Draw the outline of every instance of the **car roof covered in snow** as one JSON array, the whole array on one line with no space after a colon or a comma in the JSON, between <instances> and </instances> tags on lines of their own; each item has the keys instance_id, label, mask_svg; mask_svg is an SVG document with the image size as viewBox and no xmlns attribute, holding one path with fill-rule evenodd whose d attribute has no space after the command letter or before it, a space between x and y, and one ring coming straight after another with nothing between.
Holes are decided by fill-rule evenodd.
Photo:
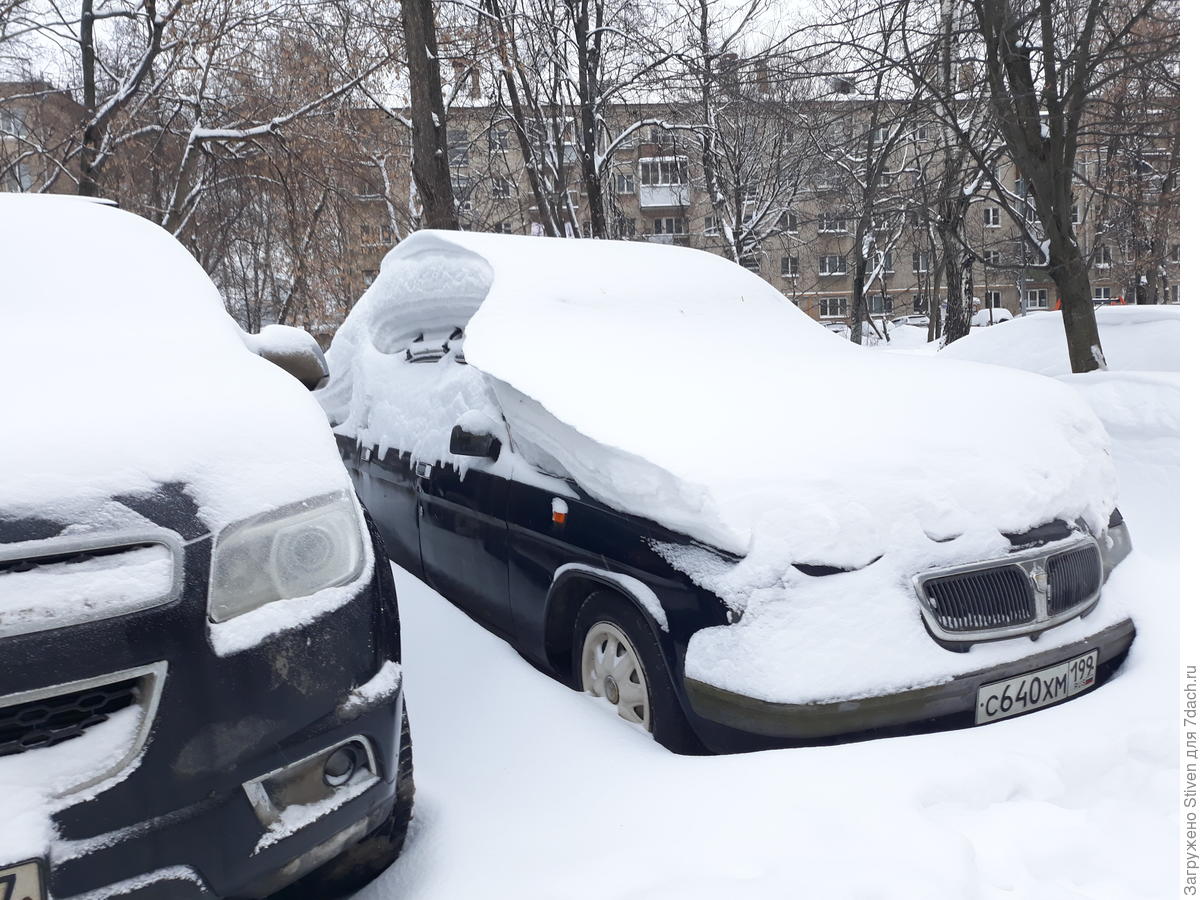
<instances>
[{"instance_id":1,"label":"car roof covered in snow","mask_svg":"<svg viewBox=\"0 0 1200 900\"><path fill-rule=\"evenodd\" d=\"M803 561L858 567L903 542L983 530L996 537L1059 517L1105 525L1116 495L1104 428L1068 387L1035 376L960 363L864 350L823 328L758 276L712 253L653 244L428 231L413 234L388 254L378 276L335 337L330 355L331 386L322 399L334 420L365 422L384 385L355 385L356 355L397 353L427 324L465 326L464 359L495 381L502 400L516 393L534 402L502 404L512 426L552 453L591 495L733 552L768 554L777 565Z\"/></svg>"}]
</instances>

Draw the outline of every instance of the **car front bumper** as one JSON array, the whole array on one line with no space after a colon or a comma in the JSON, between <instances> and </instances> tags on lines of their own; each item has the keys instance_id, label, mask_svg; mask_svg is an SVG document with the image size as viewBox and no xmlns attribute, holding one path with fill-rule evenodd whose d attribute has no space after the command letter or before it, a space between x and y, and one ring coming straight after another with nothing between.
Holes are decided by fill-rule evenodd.
<instances>
[{"instance_id":1,"label":"car front bumper","mask_svg":"<svg viewBox=\"0 0 1200 900\"><path fill-rule=\"evenodd\" d=\"M685 678L685 691L697 717L743 733L790 742L834 742L838 740L920 730L934 730L973 724L979 687L1056 664L1095 649L1099 651L1097 686L1110 676L1123 659L1135 636L1133 621L1126 618L1082 640L1010 662L963 674L943 683L879 696L825 703L793 704L771 702L727 691L692 678Z\"/></svg>"}]
</instances>

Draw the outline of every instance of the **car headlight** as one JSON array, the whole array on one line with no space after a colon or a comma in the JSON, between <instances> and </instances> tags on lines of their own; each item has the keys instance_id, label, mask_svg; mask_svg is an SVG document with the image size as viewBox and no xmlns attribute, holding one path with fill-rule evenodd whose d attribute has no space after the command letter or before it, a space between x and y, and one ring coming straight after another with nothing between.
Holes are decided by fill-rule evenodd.
<instances>
[{"instance_id":1,"label":"car headlight","mask_svg":"<svg viewBox=\"0 0 1200 900\"><path fill-rule=\"evenodd\" d=\"M213 549L207 613L213 622L223 622L277 600L307 596L326 588L347 584L357 578L363 569L364 559L359 509L352 495L342 492L313 498L230 525L217 536Z\"/></svg>"},{"instance_id":2,"label":"car headlight","mask_svg":"<svg viewBox=\"0 0 1200 900\"><path fill-rule=\"evenodd\" d=\"M1119 510L1114 508L1107 529L1100 537L1099 542L1103 566L1103 576L1106 581L1114 567L1127 557L1131 551L1132 545L1128 528Z\"/></svg>"}]
</instances>

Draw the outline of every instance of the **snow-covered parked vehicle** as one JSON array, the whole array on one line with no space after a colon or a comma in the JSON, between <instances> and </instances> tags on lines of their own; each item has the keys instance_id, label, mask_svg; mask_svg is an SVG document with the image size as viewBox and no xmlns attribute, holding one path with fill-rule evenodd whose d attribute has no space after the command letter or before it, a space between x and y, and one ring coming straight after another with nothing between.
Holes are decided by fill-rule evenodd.
<instances>
[{"instance_id":1,"label":"snow-covered parked vehicle","mask_svg":"<svg viewBox=\"0 0 1200 900\"><path fill-rule=\"evenodd\" d=\"M184 248L162 229L127 212L78 199L0 195L0 307L7 377L0 455L0 795L0 898L261 898L285 889L306 897L331 897L365 882L393 860L405 836L414 792L400 675L400 635L392 576L383 548L354 494L321 410L298 379L315 388L328 372L316 342L302 331L274 327L249 337L229 317L213 284Z\"/></svg>"},{"instance_id":2,"label":"snow-covered parked vehicle","mask_svg":"<svg viewBox=\"0 0 1200 900\"><path fill-rule=\"evenodd\" d=\"M362 500L378 522L391 557L513 644L526 658L572 687L589 692L672 749L717 751L984 723L1050 705L1098 685L1120 664L1134 636L1128 611L1100 598L1103 581L1131 546L1116 504L1116 481L1104 428L1070 388L1047 379L990 366L863 350L819 326L761 279L711 254L675 247L426 231L409 237L386 256L378 277L346 319L330 347L331 382L319 392Z\"/></svg>"}]
</instances>

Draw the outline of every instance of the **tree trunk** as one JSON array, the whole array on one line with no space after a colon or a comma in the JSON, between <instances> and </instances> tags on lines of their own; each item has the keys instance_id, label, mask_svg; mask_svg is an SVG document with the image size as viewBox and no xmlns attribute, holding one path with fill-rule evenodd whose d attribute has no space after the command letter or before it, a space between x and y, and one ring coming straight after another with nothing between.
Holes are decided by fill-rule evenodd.
<instances>
[{"instance_id":1,"label":"tree trunk","mask_svg":"<svg viewBox=\"0 0 1200 900\"><path fill-rule=\"evenodd\" d=\"M1050 269L1059 292L1072 372L1079 373L1107 368L1097 326L1086 262L1078 245L1071 235L1064 235L1052 221L1047 227L1049 242L1049 257Z\"/></svg>"},{"instance_id":2,"label":"tree trunk","mask_svg":"<svg viewBox=\"0 0 1200 900\"><path fill-rule=\"evenodd\" d=\"M402 0L402 19L406 39L412 113L412 174L423 208L423 219L425 227L455 230L459 229L449 167L446 119L437 51L437 41L432 0Z\"/></svg>"},{"instance_id":3,"label":"tree trunk","mask_svg":"<svg viewBox=\"0 0 1200 900\"><path fill-rule=\"evenodd\" d=\"M93 0L82 0L80 19L80 43L83 84L83 103L87 117L87 124L84 129L81 146L80 161L81 172L77 192L83 196L98 196L98 185L95 163L99 148L100 132L95 120L97 108L95 73L96 59L95 54Z\"/></svg>"},{"instance_id":4,"label":"tree trunk","mask_svg":"<svg viewBox=\"0 0 1200 900\"><path fill-rule=\"evenodd\" d=\"M950 235L942 234L946 287L946 316L944 329L945 341L947 345L964 337L969 333L972 304L971 292L973 287L972 268L972 258Z\"/></svg>"},{"instance_id":5,"label":"tree trunk","mask_svg":"<svg viewBox=\"0 0 1200 900\"><path fill-rule=\"evenodd\" d=\"M574 26L578 57L578 87L580 111L580 125L581 171L589 206L593 238L608 238L608 231L601 174L596 163L597 143L597 121L595 105L598 99L598 71L601 36L602 0L598 0L594 33L589 43L589 0L579 0L579 8L575 11Z\"/></svg>"},{"instance_id":6,"label":"tree trunk","mask_svg":"<svg viewBox=\"0 0 1200 900\"><path fill-rule=\"evenodd\" d=\"M862 259L856 259L852 281L852 289L850 307L851 329L851 339L853 343L863 344L863 326L866 316L864 291L865 287L865 276L864 263Z\"/></svg>"}]
</instances>

